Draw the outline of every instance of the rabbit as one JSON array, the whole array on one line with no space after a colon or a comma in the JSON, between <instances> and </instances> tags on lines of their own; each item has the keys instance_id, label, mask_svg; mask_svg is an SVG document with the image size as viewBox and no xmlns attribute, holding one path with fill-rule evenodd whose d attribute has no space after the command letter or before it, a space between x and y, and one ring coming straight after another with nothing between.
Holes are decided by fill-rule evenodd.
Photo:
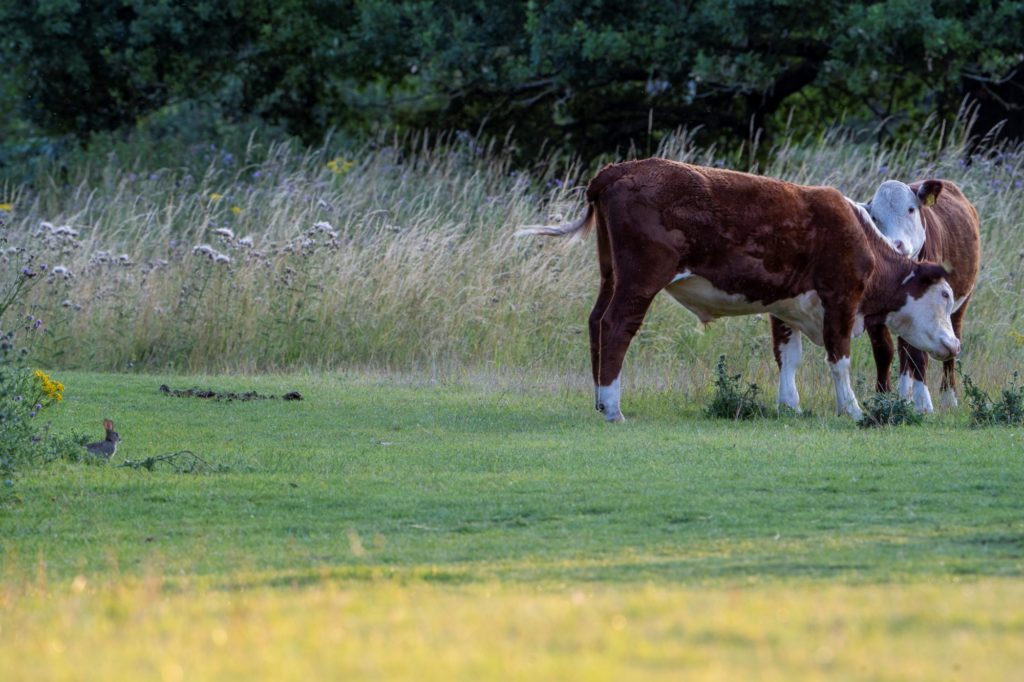
<instances>
[{"instance_id":1,"label":"rabbit","mask_svg":"<svg viewBox=\"0 0 1024 682\"><path fill-rule=\"evenodd\" d=\"M117 444L121 439L119 435L114 429L114 423L109 419L104 419L103 424L106 432L106 436L104 441L87 444L85 447L90 454L109 460L116 453Z\"/></svg>"}]
</instances>

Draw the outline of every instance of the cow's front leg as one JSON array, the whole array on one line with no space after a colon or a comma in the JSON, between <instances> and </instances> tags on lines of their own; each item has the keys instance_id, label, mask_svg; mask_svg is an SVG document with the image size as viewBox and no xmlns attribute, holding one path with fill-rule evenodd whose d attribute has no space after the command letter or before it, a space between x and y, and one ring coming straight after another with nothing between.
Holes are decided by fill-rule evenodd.
<instances>
[{"instance_id":1,"label":"cow's front leg","mask_svg":"<svg viewBox=\"0 0 1024 682\"><path fill-rule=\"evenodd\" d=\"M932 413L934 409L929 390L926 383L928 360L927 354L912 346L900 337L899 342L900 364L900 393L906 398L912 399L916 411L922 413Z\"/></svg>"},{"instance_id":2,"label":"cow's front leg","mask_svg":"<svg viewBox=\"0 0 1024 682\"><path fill-rule=\"evenodd\" d=\"M837 413L841 415L845 414L856 420L861 420L862 412L851 385L850 378L850 355L851 337L854 320L853 311L842 307L837 309L826 309L824 317L824 341L827 359L834 383L836 396Z\"/></svg>"},{"instance_id":3,"label":"cow's front leg","mask_svg":"<svg viewBox=\"0 0 1024 682\"><path fill-rule=\"evenodd\" d=\"M800 413L800 399L795 380L796 371L802 357L802 342L800 333L778 318L770 316L771 324L773 351L779 370L778 404L786 406Z\"/></svg>"},{"instance_id":4,"label":"cow's front leg","mask_svg":"<svg viewBox=\"0 0 1024 682\"><path fill-rule=\"evenodd\" d=\"M943 408L953 409L959 406L956 391L956 360L952 359L943 362L943 377L940 392L940 404ZM962 330L963 318L970 300L969 296L958 309L952 314L951 319L954 333L958 340L962 339Z\"/></svg>"}]
</instances>

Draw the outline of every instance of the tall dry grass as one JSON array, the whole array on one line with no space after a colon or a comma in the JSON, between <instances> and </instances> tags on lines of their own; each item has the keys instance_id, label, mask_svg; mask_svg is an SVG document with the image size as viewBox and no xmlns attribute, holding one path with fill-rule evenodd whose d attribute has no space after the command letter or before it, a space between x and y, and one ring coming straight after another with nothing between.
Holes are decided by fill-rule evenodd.
<instances>
[{"instance_id":1,"label":"tall dry grass","mask_svg":"<svg viewBox=\"0 0 1024 682\"><path fill-rule=\"evenodd\" d=\"M47 284L33 289L32 313L45 319L47 334L35 348L43 364L99 369L258 370L299 367L364 368L443 375L473 373L588 382L589 362L586 321L598 285L593 245L513 238L520 225L571 218L582 210L582 190L590 174L572 166L560 177L551 162L518 172L498 145L485 147L465 136L422 137L414 140L378 141L345 158L331 154L331 144L308 150L251 140L245 151L234 155L212 146L182 150L178 164L152 168L143 148L125 148L99 162L83 161L34 184L2 187L0 201L15 205L6 216L11 248L21 248L49 266ZM897 148L857 144L832 133L813 140L788 141L764 154L696 148L682 132L663 142L660 156L753 171L801 183L834 185L864 201L882 180L942 177L959 183L981 213L985 263L966 323L964 365L983 385L998 383L1024 356L1020 274L1024 251L1024 151L995 148L965 163L965 135L935 130ZM750 380L774 382L766 321L756 316L716 322L705 329L686 311L663 297L656 302L627 359L627 378L634 386L705 387L720 352ZM818 352L811 346L800 378L805 392L828 391L826 373L818 371ZM855 343L855 364L864 380L873 375L867 341ZM759 165L746 163L748 155L768 159ZM69 275L53 274L59 264Z\"/></svg>"}]
</instances>

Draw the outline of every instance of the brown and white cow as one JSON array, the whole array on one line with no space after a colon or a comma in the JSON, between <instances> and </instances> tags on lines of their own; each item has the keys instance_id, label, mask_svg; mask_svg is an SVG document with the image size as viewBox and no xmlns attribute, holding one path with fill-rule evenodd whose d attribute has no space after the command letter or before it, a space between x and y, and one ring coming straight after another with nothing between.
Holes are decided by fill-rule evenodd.
<instances>
[{"instance_id":1,"label":"brown and white cow","mask_svg":"<svg viewBox=\"0 0 1024 682\"><path fill-rule=\"evenodd\" d=\"M896 249L913 257L942 262L950 271L947 280L954 292L954 309L951 318L954 333L960 339L964 312L976 282L980 261L979 215L956 184L949 181L929 179L910 185L897 181L886 181L879 186L870 202L859 205ZM799 397L795 382L795 372L801 356L800 338L785 322L772 317L772 334L775 358L779 367L779 403L799 410ZM912 399L917 411L933 412L931 397L925 382L927 355L900 338L900 395ZM890 333L883 323L867 326L876 364L878 392L891 391L889 375L894 353ZM955 388L955 360L945 360L940 402L947 407L955 407L957 403Z\"/></svg>"},{"instance_id":2,"label":"brown and white cow","mask_svg":"<svg viewBox=\"0 0 1024 682\"><path fill-rule=\"evenodd\" d=\"M597 407L608 421L622 421L620 374L624 356L654 297L663 289L705 322L719 317L769 312L825 348L835 387L838 413L860 418L861 411L849 382L850 336L858 319L870 325L885 323L916 346L946 361L961 350L950 320L954 300L942 265L915 262L896 252L859 214L855 205L834 188L801 186L761 176L654 159L608 165L589 182L587 214L570 224L522 229L517 234L564 236L596 229L601 285L590 319L591 356Z\"/></svg>"},{"instance_id":3,"label":"brown and white cow","mask_svg":"<svg viewBox=\"0 0 1024 682\"><path fill-rule=\"evenodd\" d=\"M960 340L964 315L975 286L980 266L980 226L978 212L954 182L943 180L928 180L908 185L890 181L884 206L880 200L881 187L867 208L881 230L885 233L902 218L918 216L924 228L924 238L920 259L944 263L951 272L947 277L955 298L951 320L954 332ZM916 408L923 412L932 412L933 406L925 379L928 359L926 354L899 338L900 371L899 392L906 397L912 397ZM889 370L893 357L893 345L888 331L883 327L868 327L868 331L872 344L877 370L877 387L879 391L890 391ZM952 359L943 362L943 377L940 389L940 405L951 408L957 406L955 364Z\"/></svg>"}]
</instances>

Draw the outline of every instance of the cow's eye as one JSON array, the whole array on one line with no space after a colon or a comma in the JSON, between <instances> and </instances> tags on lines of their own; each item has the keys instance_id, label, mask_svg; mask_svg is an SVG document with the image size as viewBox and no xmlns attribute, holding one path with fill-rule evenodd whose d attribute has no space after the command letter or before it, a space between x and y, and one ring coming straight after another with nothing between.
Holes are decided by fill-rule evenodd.
<instances>
[{"instance_id":1,"label":"cow's eye","mask_svg":"<svg viewBox=\"0 0 1024 682\"><path fill-rule=\"evenodd\" d=\"M912 207L911 206L908 210L909 213L912 214L914 213L915 209Z\"/></svg>"},{"instance_id":2,"label":"cow's eye","mask_svg":"<svg viewBox=\"0 0 1024 682\"><path fill-rule=\"evenodd\" d=\"M950 295L948 292L944 291L942 292L942 296L945 300L949 300L950 299Z\"/></svg>"}]
</instances>

